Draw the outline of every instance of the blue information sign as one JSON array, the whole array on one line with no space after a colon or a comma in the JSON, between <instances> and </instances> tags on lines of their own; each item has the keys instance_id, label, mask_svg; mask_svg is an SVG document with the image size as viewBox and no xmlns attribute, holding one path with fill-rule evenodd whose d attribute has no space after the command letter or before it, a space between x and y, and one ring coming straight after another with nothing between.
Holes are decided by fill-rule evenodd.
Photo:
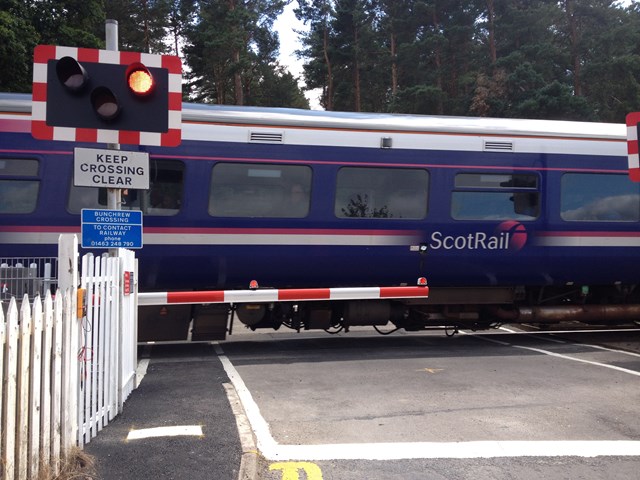
<instances>
[{"instance_id":1,"label":"blue information sign","mask_svg":"<svg viewBox=\"0 0 640 480\"><path fill-rule=\"evenodd\" d=\"M137 249L142 248L142 212L134 210L104 210L82 209L81 216L82 220L81 227L81 233L82 239L81 244L83 248L122 248Z\"/></svg>"}]
</instances>

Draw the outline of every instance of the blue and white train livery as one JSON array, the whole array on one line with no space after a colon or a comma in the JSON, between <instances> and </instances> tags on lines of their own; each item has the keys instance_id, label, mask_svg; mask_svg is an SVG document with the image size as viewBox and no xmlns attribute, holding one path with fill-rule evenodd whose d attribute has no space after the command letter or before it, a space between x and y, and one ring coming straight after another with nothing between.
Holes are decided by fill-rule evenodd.
<instances>
[{"instance_id":1,"label":"blue and white train livery","mask_svg":"<svg viewBox=\"0 0 640 480\"><path fill-rule=\"evenodd\" d=\"M324 112L284 109L183 104L182 144L175 148L122 146L126 149L150 153L150 190L125 190L122 208L140 210L144 213L144 248L139 251L139 291L245 289L253 279L262 287L291 288L412 285L419 276L428 278L431 296L425 301L344 301L183 307L175 316L164 306L141 314L141 339L166 339L185 336L191 319L192 338L209 338L225 331L229 308L249 327L338 328L356 325L383 325L390 321L397 327L415 331L432 326L458 326L479 328L502 322L534 321L546 323L564 320L631 322L640 315L640 184L631 181L628 174L625 125L556 121ZM84 208L106 208L105 190L73 186L73 149L77 144L34 140L30 133L30 96L8 94L0 96L0 243L3 256L54 255L59 232L80 232L80 211ZM162 332L153 327L161 316L168 327Z\"/></svg>"}]
</instances>

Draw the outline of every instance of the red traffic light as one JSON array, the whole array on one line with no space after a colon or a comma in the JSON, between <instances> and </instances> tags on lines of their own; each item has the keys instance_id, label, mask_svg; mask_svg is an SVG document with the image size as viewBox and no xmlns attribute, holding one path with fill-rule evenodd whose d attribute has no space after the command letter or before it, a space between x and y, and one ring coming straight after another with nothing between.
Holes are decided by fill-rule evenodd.
<instances>
[{"instance_id":1,"label":"red traffic light","mask_svg":"<svg viewBox=\"0 0 640 480\"><path fill-rule=\"evenodd\" d=\"M87 84L89 77L86 71L78 61L71 57L67 56L60 59L56 64L56 74L59 80L64 86L67 89L73 92L79 91Z\"/></svg>"},{"instance_id":2,"label":"red traffic light","mask_svg":"<svg viewBox=\"0 0 640 480\"><path fill-rule=\"evenodd\" d=\"M153 77L149 70L141 63L133 63L128 68L126 72L126 78L127 84L131 92L139 96L145 96L151 94L153 91L155 86L155 82Z\"/></svg>"}]
</instances>

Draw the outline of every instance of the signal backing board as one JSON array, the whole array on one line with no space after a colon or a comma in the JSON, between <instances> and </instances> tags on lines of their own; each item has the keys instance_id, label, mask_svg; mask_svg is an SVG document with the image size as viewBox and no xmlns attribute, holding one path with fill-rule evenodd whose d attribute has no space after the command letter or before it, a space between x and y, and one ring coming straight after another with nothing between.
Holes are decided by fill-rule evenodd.
<instances>
[{"instance_id":1,"label":"signal backing board","mask_svg":"<svg viewBox=\"0 0 640 480\"><path fill-rule=\"evenodd\" d=\"M182 69L179 57L167 55L154 55L141 53L46 45L38 45L34 51L34 58L32 120L32 134L36 139L99 143L108 143L161 146L175 146L181 143L182 77ZM166 108L147 116L166 115L166 131L147 130L144 121L129 123L126 130L119 127L120 119L111 125L97 126L82 120L75 123L60 122L58 118L71 115L77 100L70 95L67 99L68 106L59 98L60 92L56 80L55 69L56 61L65 57L71 57L80 63L88 70L94 86L111 83L120 75L104 74L104 68L118 66L124 71L129 64L140 63L147 67L165 72L166 79L162 86L167 96ZM58 102L53 109L47 102ZM126 115L136 114L130 107ZM143 105L138 109L143 112Z\"/></svg>"}]
</instances>

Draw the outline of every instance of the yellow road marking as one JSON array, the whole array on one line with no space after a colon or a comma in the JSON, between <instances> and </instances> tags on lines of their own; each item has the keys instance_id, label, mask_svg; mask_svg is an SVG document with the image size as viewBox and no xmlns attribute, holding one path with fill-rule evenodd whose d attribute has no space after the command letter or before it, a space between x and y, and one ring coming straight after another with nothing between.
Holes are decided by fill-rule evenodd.
<instances>
[{"instance_id":1,"label":"yellow road marking","mask_svg":"<svg viewBox=\"0 0 640 480\"><path fill-rule=\"evenodd\" d=\"M322 473L320 469L316 464L309 462L280 462L269 465L269 471L278 470L282 470L282 480L300 480L298 473L301 469L306 475L306 480L322 480Z\"/></svg>"}]
</instances>

